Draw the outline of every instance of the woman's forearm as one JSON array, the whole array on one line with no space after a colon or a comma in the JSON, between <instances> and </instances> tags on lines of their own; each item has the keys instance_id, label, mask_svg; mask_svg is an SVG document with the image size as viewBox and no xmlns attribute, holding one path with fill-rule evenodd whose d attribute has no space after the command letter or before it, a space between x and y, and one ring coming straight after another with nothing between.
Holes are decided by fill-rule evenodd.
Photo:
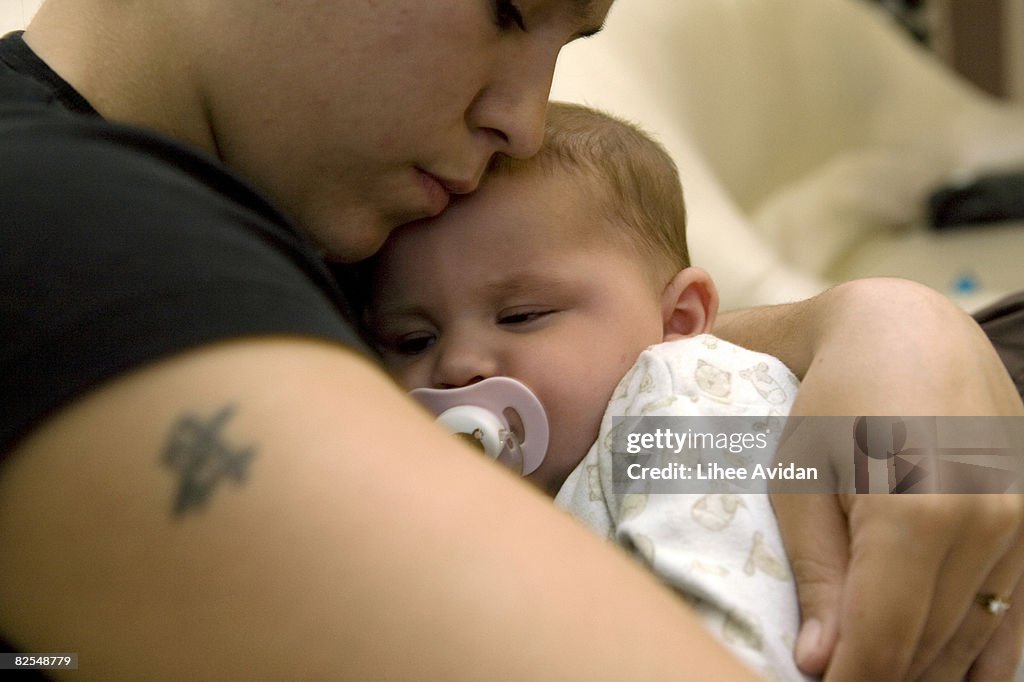
<instances>
[{"instance_id":1,"label":"woman's forearm","mask_svg":"<svg viewBox=\"0 0 1024 682\"><path fill-rule=\"evenodd\" d=\"M966 414L1020 414L1021 403L1004 367L985 335L972 319L942 295L917 283L895 279L870 279L843 283L807 301L722 314L714 332L732 342L779 357L804 381L794 411L818 414L922 414L943 415Z\"/></svg>"}]
</instances>

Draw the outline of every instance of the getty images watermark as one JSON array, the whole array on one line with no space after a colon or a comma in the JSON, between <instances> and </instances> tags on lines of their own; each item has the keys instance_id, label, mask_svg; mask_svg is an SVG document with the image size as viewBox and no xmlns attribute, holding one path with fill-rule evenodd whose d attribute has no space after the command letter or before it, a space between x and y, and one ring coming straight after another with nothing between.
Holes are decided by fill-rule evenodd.
<instances>
[{"instance_id":1,"label":"getty images watermark","mask_svg":"<svg viewBox=\"0 0 1024 682\"><path fill-rule=\"evenodd\" d=\"M611 451L613 488L616 493L859 493L890 494L923 493L1024 493L1024 417L614 417L611 435L604 445Z\"/></svg>"}]
</instances>

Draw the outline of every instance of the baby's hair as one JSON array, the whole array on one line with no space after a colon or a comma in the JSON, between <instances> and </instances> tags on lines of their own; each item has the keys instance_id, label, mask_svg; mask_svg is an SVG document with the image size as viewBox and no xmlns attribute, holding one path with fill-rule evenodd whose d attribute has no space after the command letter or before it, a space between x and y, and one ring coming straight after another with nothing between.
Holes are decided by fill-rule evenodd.
<instances>
[{"instance_id":1,"label":"baby's hair","mask_svg":"<svg viewBox=\"0 0 1024 682\"><path fill-rule=\"evenodd\" d=\"M622 235L639 251L639 255L652 259L658 277L666 280L690 264L685 234L686 214L682 188L675 163L665 149L637 126L609 114L580 105L552 101L548 108L544 143L540 152L532 159L518 160L498 154L491 163L490 173L509 174L527 169L584 171L576 174L582 187L594 193L594 199L614 228L627 227L630 233Z\"/></svg>"}]
</instances>

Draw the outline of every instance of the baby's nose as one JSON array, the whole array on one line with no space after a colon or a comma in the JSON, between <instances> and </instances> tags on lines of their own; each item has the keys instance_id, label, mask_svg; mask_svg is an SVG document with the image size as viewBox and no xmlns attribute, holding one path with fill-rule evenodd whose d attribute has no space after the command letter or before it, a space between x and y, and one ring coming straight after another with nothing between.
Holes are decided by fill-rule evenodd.
<instances>
[{"instance_id":1,"label":"baby's nose","mask_svg":"<svg viewBox=\"0 0 1024 682\"><path fill-rule=\"evenodd\" d=\"M436 388L456 388L474 384L499 374L496 361L481 348L467 344L442 349L435 366L432 382Z\"/></svg>"}]
</instances>

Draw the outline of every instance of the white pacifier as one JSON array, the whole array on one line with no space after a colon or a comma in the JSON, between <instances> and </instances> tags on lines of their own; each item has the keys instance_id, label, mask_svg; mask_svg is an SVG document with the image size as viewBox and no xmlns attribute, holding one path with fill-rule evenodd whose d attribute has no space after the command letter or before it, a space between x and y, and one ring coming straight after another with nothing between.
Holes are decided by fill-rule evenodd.
<instances>
[{"instance_id":1,"label":"white pacifier","mask_svg":"<svg viewBox=\"0 0 1024 682\"><path fill-rule=\"evenodd\" d=\"M437 415L437 422L453 433L463 436L501 464L524 476L530 474L540 466L546 454L549 438L549 430L546 415L538 398L523 384L508 377L493 377L463 387L451 389L414 388L409 394Z\"/></svg>"}]
</instances>

